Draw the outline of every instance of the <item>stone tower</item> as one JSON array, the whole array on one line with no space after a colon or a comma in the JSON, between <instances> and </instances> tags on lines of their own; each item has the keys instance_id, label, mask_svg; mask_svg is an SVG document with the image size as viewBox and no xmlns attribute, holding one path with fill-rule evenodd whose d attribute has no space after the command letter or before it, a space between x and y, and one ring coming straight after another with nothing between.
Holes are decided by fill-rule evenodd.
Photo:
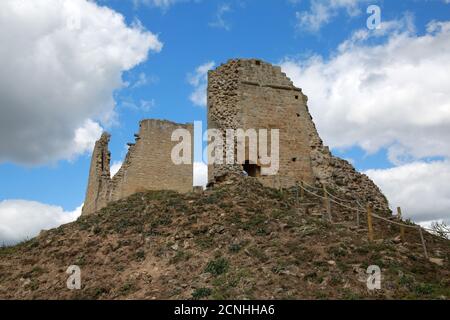
<instances>
[{"instance_id":1,"label":"stone tower","mask_svg":"<svg viewBox=\"0 0 450 320\"><path fill-rule=\"evenodd\" d=\"M294 86L292 82L280 68L256 59L237 59L231 60L208 73L207 105L208 111L208 128L224 130L229 129L279 129L279 172L274 176L265 176L261 174L261 163L252 163L246 158L244 163L231 165L223 164L210 164L208 175L209 182L221 181L231 174L242 175L243 169L251 176L256 176L264 185L289 187L301 181L318 186L325 185L341 189L346 192L357 195L360 200L372 202L376 209L388 210L388 202L379 189L366 175L358 173L347 161L334 157L319 136L307 106L308 99L301 89Z\"/></svg>"},{"instance_id":2,"label":"stone tower","mask_svg":"<svg viewBox=\"0 0 450 320\"><path fill-rule=\"evenodd\" d=\"M114 177L110 178L110 154L108 147L110 136L106 133L96 142L92 157L85 203L83 209L83 214L93 213L106 206L110 202L125 198L137 192L148 190L172 190L180 192L192 191L193 181L192 148L191 152L191 164L183 164L177 165L173 163L171 157L172 149L178 142L171 141L173 131L177 129L186 129L193 138L193 124L177 124L169 121L149 119L140 122L140 131L135 136L135 143L130 143L128 152L121 168Z\"/></svg>"},{"instance_id":3,"label":"stone tower","mask_svg":"<svg viewBox=\"0 0 450 320\"><path fill-rule=\"evenodd\" d=\"M290 79L282 72L280 67L276 67L258 60L231 60L226 64L222 65L215 70L209 72L208 93L208 128L257 129L279 129L279 167L278 176L285 178L283 183L294 184L297 179L312 183L314 179L310 156L311 150L310 141L318 138L306 105L306 97L302 93L301 89L295 87ZM209 180L218 179L229 172L246 170L249 175L257 176L262 182L271 183L274 177L260 175L261 163L251 163L250 159L246 159L242 166L210 165Z\"/></svg>"}]
</instances>

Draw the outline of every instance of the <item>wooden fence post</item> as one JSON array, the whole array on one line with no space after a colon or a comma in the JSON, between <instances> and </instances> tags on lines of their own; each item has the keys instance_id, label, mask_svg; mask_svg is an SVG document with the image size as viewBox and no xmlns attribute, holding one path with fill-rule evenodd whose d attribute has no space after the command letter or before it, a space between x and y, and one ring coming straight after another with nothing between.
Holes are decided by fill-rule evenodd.
<instances>
[{"instance_id":1,"label":"wooden fence post","mask_svg":"<svg viewBox=\"0 0 450 320\"><path fill-rule=\"evenodd\" d=\"M422 229L423 228L419 227L419 231L422 244L424 252L425 258L428 259L428 255L425 241L423 235Z\"/></svg>"},{"instance_id":2,"label":"wooden fence post","mask_svg":"<svg viewBox=\"0 0 450 320\"><path fill-rule=\"evenodd\" d=\"M323 184L324 198L324 203L327 213L330 224L332 222L331 209L331 203L326 190L326 186L324 185Z\"/></svg>"},{"instance_id":3,"label":"wooden fence post","mask_svg":"<svg viewBox=\"0 0 450 320\"><path fill-rule=\"evenodd\" d=\"M370 204L367 204L367 213L368 229L368 233L369 241L373 242L374 240L373 228L372 221L372 208Z\"/></svg>"},{"instance_id":4,"label":"wooden fence post","mask_svg":"<svg viewBox=\"0 0 450 320\"><path fill-rule=\"evenodd\" d=\"M405 242L405 228L402 224L400 227L400 235L402 242ZM401 223L402 218L402 214L401 207L397 207L397 218Z\"/></svg>"}]
</instances>

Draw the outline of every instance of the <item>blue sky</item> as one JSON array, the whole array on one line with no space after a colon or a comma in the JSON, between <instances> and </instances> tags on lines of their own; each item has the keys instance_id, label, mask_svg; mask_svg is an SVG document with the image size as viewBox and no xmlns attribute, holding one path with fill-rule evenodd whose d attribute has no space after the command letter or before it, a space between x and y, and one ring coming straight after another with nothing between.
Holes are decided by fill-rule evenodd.
<instances>
[{"instance_id":1,"label":"blue sky","mask_svg":"<svg viewBox=\"0 0 450 320\"><path fill-rule=\"evenodd\" d=\"M444 0L377 1L373 0L334 1L322 0L263 0L194 1L158 0L97 0L95 7L106 7L123 16L126 25L106 32L119 33L128 28L157 37L147 47L138 49L148 54L148 59L137 58L128 67L112 68L111 74L121 76L122 84L117 84L117 79L98 89L105 92L101 102L108 101L110 106L83 105L98 111L90 113L86 111L83 119L95 121L92 131L98 135L97 125L113 134L110 145L113 162L120 162L126 154L125 144L133 140L133 133L137 132L139 119L148 118L167 119L178 122L206 121L206 109L195 104L190 97L196 87L191 83L198 67L214 62L216 66L232 58L259 58L275 64L281 64L297 86L302 87L310 99L310 108L325 143L331 145L335 154L352 162L358 170L365 171L388 193L393 193L396 202L407 201L414 195L413 191L397 198L393 191L401 184L414 183L407 179L416 171L415 165L425 165L422 174L427 177L414 180L425 181L432 171L427 165L435 165L449 174L448 158L450 151L442 149L450 146L446 143L448 131L440 131L448 122L450 93L444 91L431 97L430 114L435 106L444 115L440 121L418 124L417 132L413 126L416 120L402 122L413 110L392 111L400 122L380 125L380 130L386 132L393 126L399 129L388 136L371 139L373 131L366 131L367 125L361 125L358 106L348 110L348 125L355 128L351 135L343 133L341 128L330 128L333 120L332 104L326 113L323 108L336 102L336 115L341 108L340 99L333 96L316 99L312 94L321 87L308 89L318 76L313 72L317 66L323 70L321 81L326 81L328 72L333 69L335 79L343 79L343 74L337 74L338 58L345 55L338 48L360 29L368 33L362 42L352 41L355 51L346 50L348 55L358 52L370 52L371 48L387 49L389 41L401 39L409 43L438 35L426 29L431 21L450 22L450 5ZM22 200L62 207L64 211L74 211L84 200L90 160L90 148L86 147L70 154L62 152L42 159L31 155L27 158L11 151L8 143L2 143L0 162L0 201ZM376 35L366 28L367 8L372 3L381 7L382 24L388 22L384 34ZM429 219L417 212L417 220L447 219L446 210L450 210L450 187L444 183L444 192L439 194L439 199L430 199L442 204ZM0 13L0 24L5 33L17 27L13 18L6 20ZM443 68L449 68L444 52L434 60L426 60L423 65L441 63ZM49 90L49 95L35 97L29 101L52 99L53 91ZM389 113L373 116L374 122L391 117ZM143 40L125 45L124 49L134 50ZM15 106L5 104L15 99L10 98L1 107L6 112ZM325 83L322 91L333 90L333 83ZM14 0L6 0L1 6L12 8ZM448 30L439 25L441 37L447 36ZM89 7L93 16L102 14L97 8ZM424 137L423 141L411 137L416 132ZM422 132L441 132L428 137ZM352 97L342 96L348 103L352 104ZM38 144L36 148L46 155L45 149ZM388 71L399 63L384 66ZM202 75L198 74L200 82L197 88L201 90ZM398 104L402 104L402 98L394 97ZM80 14L92 14L85 8ZM18 77L16 87L24 79ZM430 90L439 90L434 83ZM442 190L442 181L435 182ZM311 57L321 58L313 63ZM44 77L40 82L53 80ZM30 32L31 28L16 32ZM386 88L393 84L386 80ZM108 46L104 41L97 46ZM324 7L326 12L315 10ZM53 136L49 135L44 138L51 140ZM48 9L52 18L55 13ZM92 22L94 30L97 24ZM342 113L336 119L341 120Z\"/></svg>"}]
</instances>

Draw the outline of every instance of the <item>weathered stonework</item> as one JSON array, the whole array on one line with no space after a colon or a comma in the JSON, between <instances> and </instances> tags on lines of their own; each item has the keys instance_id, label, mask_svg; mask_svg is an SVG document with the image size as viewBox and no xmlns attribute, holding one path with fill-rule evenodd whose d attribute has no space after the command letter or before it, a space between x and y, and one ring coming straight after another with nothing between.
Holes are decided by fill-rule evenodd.
<instances>
[{"instance_id":1,"label":"weathered stonework","mask_svg":"<svg viewBox=\"0 0 450 320\"><path fill-rule=\"evenodd\" d=\"M328 148L324 146L312 120L307 104L308 98L303 94L301 89L295 87L290 79L282 72L281 68L255 59L240 59L229 61L208 73L208 91L207 95L208 119L208 128L214 128L223 130L241 128L245 130L250 129L280 129L280 167L277 176L263 176L256 171L249 174L257 176L264 185L272 186L276 183L286 187L292 186L298 181L303 181L310 184L323 185L333 188L338 188L349 194L355 195L363 202L371 201L375 208L384 210L388 208L387 200L376 185L365 175L357 172L347 161L332 156ZM241 175L245 165L224 165L210 164L208 170L208 178L210 183L221 181L230 175ZM261 163L257 163L255 167L261 167Z\"/></svg>"},{"instance_id":2,"label":"weathered stonework","mask_svg":"<svg viewBox=\"0 0 450 320\"><path fill-rule=\"evenodd\" d=\"M371 202L376 210L388 211L388 202L378 187L365 175L357 172L350 163L332 155L319 136L307 106L308 99L278 67L253 59L231 60L208 73L207 105L208 109L208 129L220 129L223 133L224 142L226 129L279 129L279 172L275 175L266 175L261 171L260 154L255 164L251 162L247 151L243 164L209 164L208 169L208 178L210 183L216 183L235 175L241 175L244 169L249 175L256 176L265 186L275 186L290 187L301 181L319 187L324 185L333 189L339 189L350 197L355 197L363 203ZM183 192L193 191L193 165L174 165L171 159L172 148L178 143L171 141L172 132L178 128L188 129L193 139L193 126L177 124L168 121L154 120L143 120L140 124L140 131L136 138L136 142L130 145L129 151L121 168L113 178L110 177L110 154L108 150L109 136L106 132L96 144L93 153L86 197L83 214L93 213L106 206L109 202L121 199L140 191L165 189ZM238 148L235 143L235 155Z\"/></svg>"},{"instance_id":3,"label":"weathered stonework","mask_svg":"<svg viewBox=\"0 0 450 320\"><path fill-rule=\"evenodd\" d=\"M279 175L285 177L313 182L313 175L309 153L309 137L307 127L310 117L300 89L294 87L290 79L282 72L280 67L276 67L258 60L232 60L213 71L209 72L208 95L208 128L229 129L280 129L279 151L280 155L280 162ZM218 179L231 171L242 172L242 166L210 165L209 176L210 181ZM271 182L274 177L259 175L260 180L267 183ZM257 167L262 167L259 162Z\"/></svg>"},{"instance_id":4,"label":"weathered stonework","mask_svg":"<svg viewBox=\"0 0 450 320\"><path fill-rule=\"evenodd\" d=\"M110 154L108 147L110 136L108 133L103 133L100 139L95 144L91 160L88 184L84 205L82 210L83 214L95 212L99 210L107 205L111 180L110 173Z\"/></svg>"},{"instance_id":5,"label":"weathered stonework","mask_svg":"<svg viewBox=\"0 0 450 320\"><path fill-rule=\"evenodd\" d=\"M180 192L188 192L193 190L193 168L192 164L175 165L171 159L172 148L179 142L170 141L173 131L179 128L187 129L193 138L193 128L192 124L183 125L161 120L148 119L140 122L140 130L136 137L135 143L129 145L129 149L121 168L113 178L110 177L110 154L108 150L109 134L104 133L100 140L96 142L92 157L88 184L85 202L83 209L83 215L95 212L106 206L110 202L125 198L137 192L148 190L172 190Z\"/></svg>"}]
</instances>

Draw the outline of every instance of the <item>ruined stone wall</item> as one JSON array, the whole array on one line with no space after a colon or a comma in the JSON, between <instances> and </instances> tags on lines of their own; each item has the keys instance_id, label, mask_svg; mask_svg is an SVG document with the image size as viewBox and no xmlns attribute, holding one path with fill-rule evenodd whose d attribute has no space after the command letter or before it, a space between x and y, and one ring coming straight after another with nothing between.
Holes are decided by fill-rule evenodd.
<instances>
[{"instance_id":1,"label":"ruined stone wall","mask_svg":"<svg viewBox=\"0 0 450 320\"><path fill-rule=\"evenodd\" d=\"M258 60L232 60L209 73L208 98L208 128L257 129L279 129L280 155L280 162L279 175L285 177L292 177L291 184L298 180L313 182L313 173L311 168L309 135L305 122L311 121L300 89L294 87L290 79L282 72L280 67L276 67ZM213 180L226 174L229 167L220 165L210 165L209 179ZM258 175L259 179L265 184L273 184L273 176ZM236 169L242 173L242 166ZM257 166L262 166L259 162Z\"/></svg>"},{"instance_id":2,"label":"ruined stone wall","mask_svg":"<svg viewBox=\"0 0 450 320\"><path fill-rule=\"evenodd\" d=\"M187 129L193 138L193 124L182 125L167 121L150 119L141 121L139 133L134 144L129 144L129 149L121 168L111 180L109 167L110 157L108 149L109 135L105 133L96 144L93 153L85 204L83 208L83 214L92 213L100 209L110 202L125 198L137 192L148 190L172 190L180 192L192 191L193 181L192 148L191 152L191 164L175 165L171 159L172 148L179 143L171 141L172 132L179 128Z\"/></svg>"},{"instance_id":3,"label":"ruined stone wall","mask_svg":"<svg viewBox=\"0 0 450 320\"><path fill-rule=\"evenodd\" d=\"M220 66L214 71L208 71L207 103L208 129L220 129L225 128L236 129L242 127L240 119L238 115L239 111L238 106L239 72L240 62L231 60L225 65ZM212 182L219 178L228 174L240 174L242 170L241 166L222 164L224 165L212 164L208 164L208 181ZM223 138L225 142L225 134Z\"/></svg>"},{"instance_id":4,"label":"ruined stone wall","mask_svg":"<svg viewBox=\"0 0 450 320\"><path fill-rule=\"evenodd\" d=\"M334 157L323 143L319 136L307 106L308 97L303 94L301 89L295 87L290 79L282 72L280 68L258 60L252 59L244 60L240 59L229 61L208 73L208 128L231 129L241 128L246 129L251 128L280 129L280 169L277 176L259 176L258 179L266 185L272 186L277 183L288 187L300 180L318 186L324 185L356 197L364 203L370 201L378 210L388 210L387 200L376 185L365 175L358 172L347 161ZM219 181L229 174L241 174L243 167L238 165L231 166L225 165L209 165L209 182Z\"/></svg>"},{"instance_id":5,"label":"ruined stone wall","mask_svg":"<svg viewBox=\"0 0 450 320\"><path fill-rule=\"evenodd\" d=\"M108 133L103 133L100 139L95 144L91 160L87 190L83 208L83 213L88 212L94 212L106 206L110 182L110 152L108 151L108 147L110 136Z\"/></svg>"},{"instance_id":6,"label":"ruined stone wall","mask_svg":"<svg viewBox=\"0 0 450 320\"><path fill-rule=\"evenodd\" d=\"M311 164L316 186L325 186L345 194L350 198L355 198L363 204L367 203L371 203L375 210L385 212L390 211L387 199L376 184L366 175L359 172L347 161L337 157L333 156L328 147L324 145L322 140L319 135L312 117L309 112L307 105L308 97L303 94L303 99L305 104L307 115L306 119L311 119L302 123L309 135L309 141L311 149L310 154Z\"/></svg>"}]
</instances>

